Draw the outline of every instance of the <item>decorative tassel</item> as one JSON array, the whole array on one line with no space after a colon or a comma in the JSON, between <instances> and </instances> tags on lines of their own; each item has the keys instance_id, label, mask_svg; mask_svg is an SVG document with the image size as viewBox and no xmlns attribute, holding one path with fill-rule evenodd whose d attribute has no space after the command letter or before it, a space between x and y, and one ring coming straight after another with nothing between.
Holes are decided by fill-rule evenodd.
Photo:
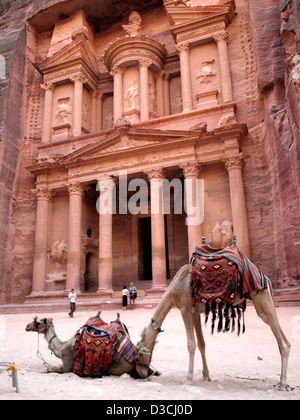
<instances>
[{"instance_id":1,"label":"decorative tassel","mask_svg":"<svg viewBox=\"0 0 300 420\"><path fill-rule=\"evenodd\" d=\"M241 311L239 307L237 305L236 311L237 309L238 321L238 330L237 334L238 336L240 335L241 323L240 324L241 318Z\"/></svg>"},{"instance_id":2,"label":"decorative tassel","mask_svg":"<svg viewBox=\"0 0 300 420\"><path fill-rule=\"evenodd\" d=\"M230 329L230 323L229 310L231 305L227 303L224 310L225 324L225 326L223 332L228 332Z\"/></svg>"},{"instance_id":3,"label":"decorative tassel","mask_svg":"<svg viewBox=\"0 0 300 420\"><path fill-rule=\"evenodd\" d=\"M235 330L235 321L236 315L235 310L233 306L231 306L231 311L232 325L231 332L234 332Z\"/></svg>"},{"instance_id":4,"label":"decorative tassel","mask_svg":"<svg viewBox=\"0 0 300 420\"><path fill-rule=\"evenodd\" d=\"M218 328L218 333L222 331L223 325L223 303L221 302L219 302L219 306L218 315L219 319Z\"/></svg>"},{"instance_id":5,"label":"decorative tassel","mask_svg":"<svg viewBox=\"0 0 300 420\"><path fill-rule=\"evenodd\" d=\"M216 315L216 302L212 302L211 306L212 316L212 321L211 334L215 333L214 332L215 325Z\"/></svg>"},{"instance_id":6,"label":"decorative tassel","mask_svg":"<svg viewBox=\"0 0 300 420\"><path fill-rule=\"evenodd\" d=\"M207 301L205 304L205 316L206 314L205 321L205 325L207 324L210 310L210 305Z\"/></svg>"}]
</instances>

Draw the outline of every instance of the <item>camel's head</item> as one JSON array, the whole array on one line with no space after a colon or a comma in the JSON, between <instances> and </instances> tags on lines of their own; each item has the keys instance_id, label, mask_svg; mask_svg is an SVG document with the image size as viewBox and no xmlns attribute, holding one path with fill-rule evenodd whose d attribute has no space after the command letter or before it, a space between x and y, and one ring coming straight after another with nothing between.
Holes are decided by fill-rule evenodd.
<instances>
[{"instance_id":1,"label":"camel's head","mask_svg":"<svg viewBox=\"0 0 300 420\"><path fill-rule=\"evenodd\" d=\"M147 329L145 328L142 334L141 341L137 344L136 349L136 371L140 378L144 379L151 375L153 372L150 366L152 355L152 351L147 344Z\"/></svg>"},{"instance_id":2,"label":"camel's head","mask_svg":"<svg viewBox=\"0 0 300 420\"><path fill-rule=\"evenodd\" d=\"M38 319L36 316L33 321L26 326L25 330L28 332L32 331L45 334L48 330L50 326L53 326L52 320L54 319L50 318L43 318L39 320Z\"/></svg>"}]
</instances>

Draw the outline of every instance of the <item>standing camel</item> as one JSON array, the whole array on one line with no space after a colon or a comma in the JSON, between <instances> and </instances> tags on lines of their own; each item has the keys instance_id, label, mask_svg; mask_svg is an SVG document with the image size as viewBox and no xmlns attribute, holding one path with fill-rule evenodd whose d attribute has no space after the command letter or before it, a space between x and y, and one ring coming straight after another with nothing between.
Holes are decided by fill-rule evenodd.
<instances>
[{"instance_id":1,"label":"standing camel","mask_svg":"<svg viewBox=\"0 0 300 420\"><path fill-rule=\"evenodd\" d=\"M44 335L45 340L47 341L49 350L57 357L62 360L62 364L59 366L47 366L47 372L65 373L72 372L73 368L73 364L76 348L76 341L80 334L79 330L67 341L64 342L59 339L56 334L52 318L45 318L38 320L36 317L33 322L28 324L25 329L28 332L32 331ZM134 365L131 364L116 351L114 351L112 364L105 373L105 375L113 375L120 376L125 373L129 373L134 369Z\"/></svg>"},{"instance_id":2,"label":"standing camel","mask_svg":"<svg viewBox=\"0 0 300 420\"><path fill-rule=\"evenodd\" d=\"M193 309L193 300L191 290L191 265L189 264L182 267L175 276L163 296L155 311L150 323L144 330L140 341L137 346L137 354L136 369L139 376L145 379L149 374L149 368L156 339L158 334L161 330L162 323L169 312L173 307L177 307L181 312L186 331L187 339L187 346L189 354L189 365L187 378L190 383L193 379L194 365L194 358L196 347L194 332L196 333L198 347L201 354L203 366L203 379L210 380L205 353L205 342L203 336L201 325L200 314L204 312L205 308L205 304L198 304ZM262 320L269 325L277 341L281 356L281 368L280 387L286 385L287 368L290 346L279 324L271 292L271 284L268 279L268 288L260 291L251 292L250 295L257 313ZM236 298L234 305L241 303L244 299L240 299L238 292Z\"/></svg>"}]
</instances>

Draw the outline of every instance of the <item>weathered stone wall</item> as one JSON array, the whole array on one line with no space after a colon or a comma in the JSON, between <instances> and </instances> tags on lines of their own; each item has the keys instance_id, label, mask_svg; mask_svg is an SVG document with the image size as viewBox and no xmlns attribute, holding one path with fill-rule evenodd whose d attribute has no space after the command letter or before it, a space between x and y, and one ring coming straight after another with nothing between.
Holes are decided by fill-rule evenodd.
<instances>
[{"instance_id":1,"label":"weathered stone wall","mask_svg":"<svg viewBox=\"0 0 300 420\"><path fill-rule=\"evenodd\" d=\"M229 50L238 121L248 124L249 133L242 146L245 157L244 180L249 222L252 259L273 280L276 287L299 286L300 269L298 257L300 253L300 222L299 218L300 176L300 79L300 58L297 62L300 51L300 0L286 0L280 4L280 0L236 0L237 14L230 27L230 41ZM96 2L79 0L66 1L52 0L0 0L0 54L6 58L7 78L0 82L0 302L22 302L31 289L35 220L35 200L30 191L34 186L34 178L25 168L34 162L41 135L43 96L39 88L40 76L26 58L26 19L37 14L42 15L45 24L49 15L75 10L80 5L92 9ZM116 13L122 17L125 2L115 1ZM130 8L137 7L139 11L143 9L143 2L131 0ZM146 5L160 3L153 0Z\"/></svg>"}]
</instances>

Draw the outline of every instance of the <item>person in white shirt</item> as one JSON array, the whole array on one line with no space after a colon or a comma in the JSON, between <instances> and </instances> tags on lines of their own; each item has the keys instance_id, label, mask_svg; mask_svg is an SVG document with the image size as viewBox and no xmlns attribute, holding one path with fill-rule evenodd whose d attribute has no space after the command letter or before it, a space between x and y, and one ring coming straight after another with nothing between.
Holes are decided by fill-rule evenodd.
<instances>
[{"instance_id":1,"label":"person in white shirt","mask_svg":"<svg viewBox=\"0 0 300 420\"><path fill-rule=\"evenodd\" d=\"M122 290L122 306L123 310L126 310L127 308L128 300L129 290L128 292L127 286L124 286Z\"/></svg>"},{"instance_id":2,"label":"person in white shirt","mask_svg":"<svg viewBox=\"0 0 300 420\"><path fill-rule=\"evenodd\" d=\"M73 318L73 313L75 312L76 308L76 300L77 296L73 289L71 289L71 292L69 294L70 308L69 317Z\"/></svg>"}]
</instances>

